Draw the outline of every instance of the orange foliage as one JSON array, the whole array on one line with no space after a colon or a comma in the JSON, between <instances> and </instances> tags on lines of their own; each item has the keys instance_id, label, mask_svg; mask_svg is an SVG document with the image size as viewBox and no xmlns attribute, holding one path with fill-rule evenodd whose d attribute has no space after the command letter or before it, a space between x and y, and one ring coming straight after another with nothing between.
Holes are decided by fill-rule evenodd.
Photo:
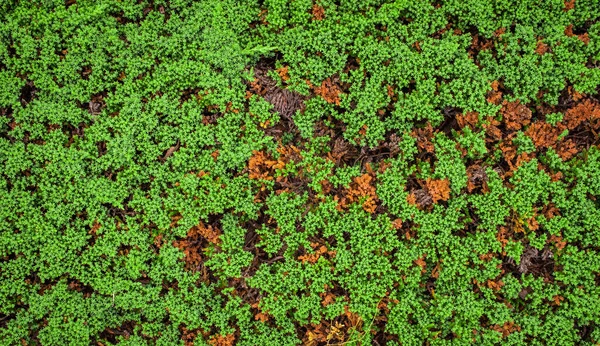
<instances>
[{"instance_id":1,"label":"orange foliage","mask_svg":"<svg viewBox=\"0 0 600 346\"><path fill-rule=\"evenodd\" d=\"M535 52L540 55L543 55L548 52L549 48L549 46L541 41L541 40L537 42L537 46L536 47Z\"/></svg>"},{"instance_id":2,"label":"orange foliage","mask_svg":"<svg viewBox=\"0 0 600 346\"><path fill-rule=\"evenodd\" d=\"M531 138L536 148L541 148L553 146L557 141L559 136L564 129L564 125L553 126L550 124L543 121L539 121L532 124L525 132L526 135Z\"/></svg>"},{"instance_id":3,"label":"orange foliage","mask_svg":"<svg viewBox=\"0 0 600 346\"><path fill-rule=\"evenodd\" d=\"M326 102L330 103L334 103L339 106L341 100L339 96L341 94L341 90L339 86L331 78L327 78L322 82L321 86L314 88L315 94L321 96Z\"/></svg>"},{"instance_id":4,"label":"orange foliage","mask_svg":"<svg viewBox=\"0 0 600 346\"><path fill-rule=\"evenodd\" d=\"M423 256L414 261L414 262L417 266L421 267L421 274L424 274L426 271L426 260L425 262L426 255L423 255Z\"/></svg>"},{"instance_id":5,"label":"orange foliage","mask_svg":"<svg viewBox=\"0 0 600 346\"><path fill-rule=\"evenodd\" d=\"M554 297L553 295L553 300L556 305L559 306L560 306L561 303L564 299L565 298L559 295L555 295Z\"/></svg>"},{"instance_id":6,"label":"orange foliage","mask_svg":"<svg viewBox=\"0 0 600 346\"><path fill-rule=\"evenodd\" d=\"M316 20L320 20L324 19L325 15L324 8L321 6L317 4L314 4L312 8L312 14L314 19Z\"/></svg>"},{"instance_id":7,"label":"orange foliage","mask_svg":"<svg viewBox=\"0 0 600 346\"><path fill-rule=\"evenodd\" d=\"M202 256L202 244L201 239L206 239L209 243L218 244L220 240L219 238L221 234L220 231L211 226L205 226L202 222L200 224L191 228L187 233L187 238L180 240L173 241L173 245L183 251L185 256L184 259L186 266L189 270L197 270L203 261Z\"/></svg>"},{"instance_id":8,"label":"orange foliage","mask_svg":"<svg viewBox=\"0 0 600 346\"><path fill-rule=\"evenodd\" d=\"M269 315L265 313L261 312L260 312L255 315L255 320L260 320L261 322L265 322L269 320Z\"/></svg>"},{"instance_id":9,"label":"orange foliage","mask_svg":"<svg viewBox=\"0 0 600 346\"><path fill-rule=\"evenodd\" d=\"M500 104L500 102L502 98L503 92L499 91L500 83L496 80L491 83L492 91L489 92L487 96L487 100L488 102L496 105Z\"/></svg>"},{"instance_id":10,"label":"orange foliage","mask_svg":"<svg viewBox=\"0 0 600 346\"><path fill-rule=\"evenodd\" d=\"M393 221L392 222L392 227L397 230L401 228L402 228L402 220L398 218Z\"/></svg>"},{"instance_id":11,"label":"orange foliage","mask_svg":"<svg viewBox=\"0 0 600 346\"><path fill-rule=\"evenodd\" d=\"M290 78L288 72L289 72L289 68L287 65L276 70L278 74L283 81L288 81Z\"/></svg>"},{"instance_id":12,"label":"orange foliage","mask_svg":"<svg viewBox=\"0 0 600 346\"><path fill-rule=\"evenodd\" d=\"M578 151L576 145L572 140L568 139L557 146L557 153L561 158L561 159L565 161L570 159L578 153Z\"/></svg>"},{"instance_id":13,"label":"orange foliage","mask_svg":"<svg viewBox=\"0 0 600 346\"><path fill-rule=\"evenodd\" d=\"M522 329L517 325L513 323L515 322L505 322L503 326L495 325L494 325L490 328L501 333L503 338L505 338L512 333L516 331L520 331Z\"/></svg>"},{"instance_id":14,"label":"orange foliage","mask_svg":"<svg viewBox=\"0 0 600 346\"><path fill-rule=\"evenodd\" d=\"M326 293L321 293L320 295L323 299L321 303L324 308L334 302L336 297L333 293L328 292Z\"/></svg>"},{"instance_id":15,"label":"orange foliage","mask_svg":"<svg viewBox=\"0 0 600 346\"><path fill-rule=\"evenodd\" d=\"M564 9L562 9L566 12L571 10L574 9L575 5L575 0L565 0L564 3Z\"/></svg>"},{"instance_id":16,"label":"orange foliage","mask_svg":"<svg viewBox=\"0 0 600 346\"><path fill-rule=\"evenodd\" d=\"M555 244L555 245L558 250L562 250L566 246L567 242L563 240L562 236L558 235L551 235L548 241Z\"/></svg>"},{"instance_id":17,"label":"orange foliage","mask_svg":"<svg viewBox=\"0 0 600 346\"><path fill-rule=\"evenodd\" d=\"M209 340L209 344L212 346L232 346L234 345L235 337L233 334L228 334L230 335L224 336L220 335L214 336Z\"/></svg>"},{"instance_id":18,"label":"orange foliage","mask_svg":"<svg viewBox=\"0 0 600 346\"><path fill-rule=\"evenodd\" d=\"M497 292L498 291L504 286L504 283L501 281L496 281L498 282L491 280L487 280L486 284L488 288L489 288Z\"/></svg>"},{"instance_id":19,"label":"orange foliage","mask_svg":"<svg viewBox=\"0 0 600 346\"><path fill-rule=\"evenodd\" d=\"M517 100L518 101L512 102L503 101L501 111L504 121L508 130L520 130L524 126L529 125L532 114L531 110Z\"/></svg>"},{"instance_id":20,"label":"orange foliage","mask_svg":"<svg viewBox=\"0 0 600 346\"><path fill-rule=\"evenodd\" d=\"M487 135L493 139L494 140L501 140L502 138L502 133L500 129L496 126L500 125L500 122L495 119L491 117L489 117L486 119L488 123L487 124L483 124L483 128L485 129Z\"/></svg>"},{"instance_id":21,"label":"orange foliage","mask_svg":"<svg viewBox=\"0 0 600 346\"><path fill-rule=\"evenodd\" d=\"M434 151L434 146L431 140L433 137L433 128L430 123L426 123L428 124L423 128L416 128L412 131L411 135L417 139L417 145L420 150L425 150L426 152L433 153Z\"/></svg>"},{"instance_id":22,"label":"orange foliage","mask_svg":"<svg viewBox=\"0 0 600 346\"><path fill-rule=\"evenodd\" d=\"M433 203L436 203L441 200L446 201L450 198L450 183L448 179L427 179L425 184L426 184L427 189L433 200Z\"/></svg>"},{"instance_id":23,"label":"orange foliage","mask_svg":"<svg viewBox=\"0 0 600 346\"><path fill-rule=\"evenodd\" d=\"M565 28L564 33L566 36L570 37L574 36L573 29L573 25L571 24L569 25Z\"/></svg>"},{"instance_id":24,"label":"orange foliage","mask_svg":"<svg viewBox=\"0 0 600 346\"><path fill-rule=\"evenodd\" d=\"M321 246L320 248L315 251L315 253L311 254L307 254L299 256L298 259L302 261L302 263L306 263L307 262L313 264L317 262L321 255L327 253L327 249L325 246Z\"/></svg>"},{"instance_id":25,"label":"orange foliage","mask_svg":"<svg viewBox=\"0 0 600 346\"><path fill-rule=\"evenodd\" d=\"M588 99L586 99L570 109L565 113L562 123L564 123L567 127L570 130L574 129L582 123L586 121L592 121L600 119L600 108L598 104Z\"/></svg>"},{"instance_id":26,"label":"orange foliage","mask_svg":"<svg viewBox=\"0 0 600 346\"><path fill-rule=\"evenodd\" d=\"M472 129L474 129L477 124L479 119L478 116L478 112L468 112L463 115L459 113L456 117L458 124L461 128L468 126Z\"/></svg>"},{"instance_id":27,"label":"orange foliage","mask_svg":"<svg viewBox=\"0 0 600 346\"><path fill-rule=\"evenodd\" d=\"M277 163L277 161L271 160L268 157L263 151L253 151L253 155L250 157L248 166L249 170L249 179L258 179L271 180L274 178L270 175L273 166Z\"/></svg>"},{"instance_id":28,"label":"orange foliage","mask_svg":"<svg viewBox=\"0 0 600 346\"><path fill-rule=\"evenodd\" d=\"M346 208L349 204L360 201L361 199L365 198L362 205L363 209L369 213L374 213L377 207L378 198L374 184L374 172L372 171L355 178L345 193L345 196L341 198L339 204L341 208Z\"/></svg>"},{"instance_id":29,"label":"orange foliage","mask_svg":"<svg viewBox=\"0 0 600 346\"><path fill-rule=\"evenodd\" d=\"M248 167L250 179L257 179L272 180L275 170L284 168L286 164L293 160L297 161L301 158L300 151L297 147L292 145L288 146L280 147L277 150L280 155L279 159L275 160L262 151L253 151L253 153L249 160Z\"/></svg>"}]
</instances>

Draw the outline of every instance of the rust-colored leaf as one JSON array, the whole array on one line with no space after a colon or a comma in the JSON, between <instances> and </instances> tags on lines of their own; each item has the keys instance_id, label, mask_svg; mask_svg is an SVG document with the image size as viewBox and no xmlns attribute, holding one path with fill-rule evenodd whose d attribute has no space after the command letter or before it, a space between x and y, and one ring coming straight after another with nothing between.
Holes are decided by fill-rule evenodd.
<instances>
[{"instance_id":1,"label":"rust-colored leaf","mask_svg":"<svg viewBox=\"0 0 600 346\"><path fill-rule=\"evenodd\" d=\"M500 111L503 117L503 120L508 130L520 130L524 126L529 125L532 114L531 110L517 100L518 101L512 102L503 101L502 106Z\"/></svg>"},{"instance_id":2,"label":"rust-colored leaf","mask_svg":"<svg viewBox=\"0 0 600 346\"><path fill-rule=\"evenodd\" d=\"M458 125L462 128L466 126L468 126L472 129L474 129L477 124L479 120L479 113L477 112L468 112L463 115L464 114L458 114L456 117Z\"/></svg>"},{"instance_id":3,"label":"rust-colored leaf","mask_svg":"<svg viewBox=\"0 0 600 346\"><path fill-rule=\"evenodd\" d=\"M271 159L262 151L253 151L253 155L250 157L248 166L249 170L249 179L257 179L272 180L274 176L271 176L272 171L272 167L278 162Z\"/></svg>"},{"instance_id":4,"label":"rust-colored leaf","mask_svg":"<svg viewBox=\"0 0 600 346\"><path fill-rule=\"evenodd\" d=\"M576 0L565 0L564 3L564 9L562 9L566 12L571 10L574 9Z\"/></svg>"},{"instance_id":5,"label":"rust-colored leaf","mask_svg":"<svg viewBox=\"0 0 600 346\"><path fill-rule=\"evenodd\" d=\"M434 146L431 140L433 137L433 128L430 123L426 123L428 124L423 128L417 128L412 131L411 135L417 139L417 147L421 150L425 150L426 152L433 153L434 151Z\"/></svg>"},{"instance_id":6,"label":"rust-colored leaf","mask_svg":"<svg viewBox=\"0 0 600 346\"><path fill-rule=\"evenodd\" d=\"M430 194L434 204L441 200L446 202L450 197L450 183L448 179L427 179L425 183L429 194Z\"/></svg>"},{"instance_id":7,"label":"rust-colored leaf","mask_svg":"<svg viewBox=\"0 0 600 346\"><path fill-rule=\"evenodd\" d=\"M570 139L560 143L557 147L557 153L561 158L561 159L565 161L570 159L575 156L578 152L575 142L574 142Z\"/></svg>"},{"instance_id":8,"label":"rust-colored leaf","mask_svg":"<svg viewBox=\"0 0 600 346\"><path fill-rule=\"evenodd\" d=\"M350 204L364 199L362 205L363 209L369 213L374 213L377 206L378 197L376 193L376 188L374 185L374 172L372 171L355 178L346 191L345 196L340 201L340 206L345 209Z\"/></svg>"},{"instance_id":9,"label":"rust-colored leaf","mask_svg":"<svg viewBox=\"0 0 600 346\"><path fill-rule=\"evenodd\" d=\"M288 66L284 66L280 68L279 68L276 70L278 74L283 81L288 81L290 78L288 72L289 72L289 68Z\"/></svg>"},{"instance_id":10,"label":"rust-colored leaf","mask_svg":"<svg viewBox=\"0 0 600 346\"><path fill-rule=\"evenodd\" d=\"M392 227L397 230L402 228L402 224L403 224L401 219L398 218L398 219L393 220L392 223Z\"/></svg>"},{"instance_id":11,"label":"rust-colored leaf","mask_svg":"<svg viewBox=\"0 0 600 346\"><path fill-rule=\"evenodd\" d=\"M499 332L502 334L502 338L505 338L512 333L516 331L520 331L521 330L520 326L517 325L513 322L505 322L504 325L500 326L496 324L491 327L491 329Z\"/></svg>"},{"instance_id":12,"label":"rust-colored leaf","mask_svg":"<svg viewBox=\"0 0 600 346\"><path fill-rule=\"evenodd\" d=\"M575 106L569 109L564 115L562 123L566 125L569 130L574 129L581 124L586 121L592 121L600 118L600 106L596 103L590 100L591 99L586 99Z\"/></svg>"},{"instance_id":13,"label":"rust-colored leaf","mask_svg":"<svg viewBox=\"0 0 600 346\"><path fill-rule=\"evenodd\" d=\"M537 43L535 51L537 54L542 55L546 54L549 50L549 46L546 44L541 40L540 39Z\"/></svg>"},{"instance_id":14,"label":"rust-colored leaf","mask_svg":"<svg viewBox=\"0 0 600 346\"><path fill-rule=\"evenodd\" d=\"M235 337L234 334L230 334L225 336L219 335L214 336L209 340L209 344L212 346L233 346L235 341Z\"/></svg>"},{"instance_id":15,"label":"rust-colored leaf","mask_svg":"<svg viewBox=\"0 0 600 346\"><path fill-rule=\"evenodd\" d=\"M558 235L551 235L548 241L555 244L555 245L558 250L562 250L566 246L567 242L563 240L562 236Z\"/></svg>"},{"instance_id":16,"label":"rust-colored leaf","mask_svg":"<svg viewBox=\"0 0 600 346\"><path fill-rule=\"evenodd\" d=\"M339 105L341 100L339 95L341 94L341 89L337 83L336 79L330 77L324 80L319 87L314 88L315 94L321 96L325 101L329 103L333 103Z\"/></svg>"},{"instance_id":17,"label":"rust-colored leaf","mask_svg":"<svg viewBox=\"0 0 600 346\"><path fill-rule=\"evenodd\" d=\"M314 20L315 20L319 21L324 19L325 15L325 12L323 7L317 4L314 4L312 8L312 13Z\"/></svg>"},{"instance_id":18,"label":"rust-colored leaf","mask_svg":"<svg viewBox=\"0 0 600 346\"><path fill-rule=\"evenodd\" d=\"M426 271L426 260L425 262L426 255L424 255L422 256L413 262L421 268L421 274L424 274Z\"/></svg>"},{"instance_id":19,"label":"rust-colored leaf","mask_svg":"<svg viewBox=\"0 0 600 346\"><path fill-rule=\"evenodd\" d=\"M531 138L536 148L544 148L549 147L553 145L557 142L559 136L564 129L563 125L554 126L544 121L539 121L532 124L528 128L525 132L526 135Z\"/></svg>"}]
</instances>

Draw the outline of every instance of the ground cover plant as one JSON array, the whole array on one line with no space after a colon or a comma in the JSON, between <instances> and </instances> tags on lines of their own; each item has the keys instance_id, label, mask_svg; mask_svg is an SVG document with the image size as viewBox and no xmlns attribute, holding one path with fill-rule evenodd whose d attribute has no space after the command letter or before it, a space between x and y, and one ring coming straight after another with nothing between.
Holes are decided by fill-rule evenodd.
<instances>
[{"instance_id":1,"label":"ground cover plant","mask_svg":"<svg viewBox=\"0 0 600 346\"><path fill-rule=\"evenodd\" d=\"M600 3L595 0L402 1L368 0L30 0L5 0L0 3L0 318L0 345L411 345L600 345Z\"/></svg>"}]
</instances>

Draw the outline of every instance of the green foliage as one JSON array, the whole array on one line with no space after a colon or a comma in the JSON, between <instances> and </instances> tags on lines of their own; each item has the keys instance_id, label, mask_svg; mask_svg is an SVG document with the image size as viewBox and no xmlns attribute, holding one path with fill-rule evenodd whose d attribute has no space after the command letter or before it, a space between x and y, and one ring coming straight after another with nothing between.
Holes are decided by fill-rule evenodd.
<instances>
[{"instance_id":1,"label":"green foliage","mask_svg":"<svg viewBox=\"0 0 600 346\"><path fill-rule=\"evenodd\" d=\"M298 345L322 336L321 343L411 345L477 344L590 345L600 343L600 201L600 154L597 131L600 42L600 2L592 0L562 1L437 1L183 0L23 1L6 0L0 6L0 205L0 345L215 344L215 338L228 336L240 345ZM561 131L555 142L540 147L526 126L514 132L499 111L516 99L533 111L528 123L544 122ZM476 114L476 123L462 124L457 116ZM277 112L295 101L302 104L290 114ZM583 120L575 127L565 125L580 115ZM585 110L575 116L572 109L584 103Z\"/></svg>"}]
</instances>

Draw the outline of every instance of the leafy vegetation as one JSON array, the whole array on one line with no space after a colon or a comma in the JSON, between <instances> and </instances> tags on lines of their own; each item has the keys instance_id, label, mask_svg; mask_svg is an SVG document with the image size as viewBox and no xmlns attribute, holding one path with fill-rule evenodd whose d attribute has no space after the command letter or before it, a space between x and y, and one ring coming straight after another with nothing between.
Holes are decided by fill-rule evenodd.
<instances>
[{"instance_id":1,"label":"leafy vegetation","mask_svg":"<svg viewBox=\"0 0 600 346\"><path fill-rule=\"evenodd\" d=\"M253 0L7 0L0 5L0 225L0 345L313 345L599 345L600 333L600 2L592 0L515 1Z\"/></svg>"}]
</instances>

